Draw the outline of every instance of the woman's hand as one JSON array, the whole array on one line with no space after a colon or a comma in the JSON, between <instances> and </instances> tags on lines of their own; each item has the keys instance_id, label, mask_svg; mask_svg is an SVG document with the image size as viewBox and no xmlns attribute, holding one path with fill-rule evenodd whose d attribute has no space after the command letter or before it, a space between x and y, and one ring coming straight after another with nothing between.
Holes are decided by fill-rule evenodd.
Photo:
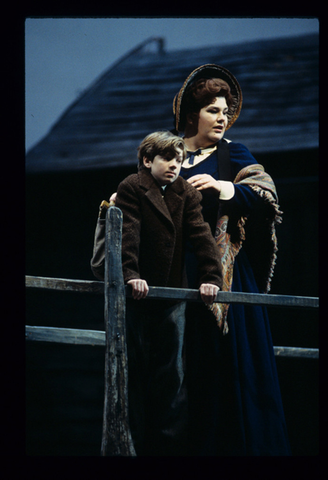
<instances>
[{"instance_id":1,"label":"woman's hand","mask_svg":"<svg viewBox=\"0 0 328 480\"><path fill-rule=\"evenodd\" d=\"M219 194L221 190L220 183L220 182L214 179L211 175L205 174L198 174L200 175L195 175L189 178L187 181L198 190L202 190L211 188L215 189Z\"/></svg>"},{"instance_id":2,"label":"woman's hand","mask_svg":"<svg viewBox=\"0 0 328 480\"><path fill-rule=\"evenodd\" d=\"M211 305L214 301L217 293L220 289L219 287L213 284L210 284L202 283L199 289L201 297L205 304L207 304Z\"/></svg>"},{"instance_id":3,"label":"woman's hand","mask_svg":"<svg viewBox=\"0 0 328 480\"><path fill-rule=\"evenodd\" d=\"M141 279L132 279L126 283L132 286L132 293L133 299L139 300L144 298L147 296L149 289L148 285L146 281Z\"/></svg>"}]
</instances>

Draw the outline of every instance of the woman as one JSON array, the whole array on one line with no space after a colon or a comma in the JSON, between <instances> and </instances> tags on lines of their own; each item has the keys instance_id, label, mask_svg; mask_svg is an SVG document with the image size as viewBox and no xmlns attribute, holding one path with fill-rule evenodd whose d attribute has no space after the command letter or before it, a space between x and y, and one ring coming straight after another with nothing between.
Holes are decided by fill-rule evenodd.
<instances>
[{"instance_id":1,"label":"woman","mask_svg":"<svg viewBox=\"0 0 328 480\"><path fill-rule=\"evenodd\" d=\"M276 245L275 224L281 220L275 187L271 178L257 162L246 147L223 138L226 131L238 118L242 104L242 92L236 79L229 71L219 65L204 65L191 72L174 100L175 130L182 133L189 152L180 174L202 193L203 216L210 226L220 249L224 271L224 290L256 293L269 291L275 260ZM189 303L187 315L188 328L186 340L188 388L190 411L190 455L291 455L289 447L268 319L266 309L260 306L252 306L217 304L208 309L202 304ZM191 246L186 259L188 282L189 288L197 288L194 282L197 267Z\"/></svg>"}]
</instances>

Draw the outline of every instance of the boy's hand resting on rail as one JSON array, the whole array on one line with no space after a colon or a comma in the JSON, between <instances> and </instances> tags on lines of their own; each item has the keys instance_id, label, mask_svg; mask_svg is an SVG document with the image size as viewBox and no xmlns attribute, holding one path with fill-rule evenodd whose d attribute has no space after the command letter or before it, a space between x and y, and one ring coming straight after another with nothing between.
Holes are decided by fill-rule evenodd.
<instances>
[{"instance_id":1,"label":"boy's hand resting on rail","mask_svg":"<svg viewBox=\"0 0 328 480\"><path fill-rule=\"evenodd\" d=\"M207 304L211 305L214 301L217 293L220 289L219 287L213 284L202 283L199 289L201 297L205 304Z\"/></svg>"},{"instance_id":2,"label":"boy's hand resting on rail","mask_svg":"<svg viewBox=\"0 0 328 480\"><path fill-rule=\"evenodd\" d=\"M132 279L126 283L132 286L132 295L133 299L138 300L145 298L147 296L149 289L148 285L146 281L141 279ZM202 283L199 289L202 301L207 304L212 304L216 297L217 292L220 290L219 287L213 284L208 284Z\"/></svg>"},{"instance_id":3,"label":"boy's hand resting on rail","mask_svg":"<svg viewBox=\"0 0 328 480\"><path fill-rule=\"evenodd\" d=\"M146 281L141 279L132 279L126 283L132 286L132 295L133 299L139 300L144 298L147 296L149 289L148 285Z\"/></svg>"}]
</instances>

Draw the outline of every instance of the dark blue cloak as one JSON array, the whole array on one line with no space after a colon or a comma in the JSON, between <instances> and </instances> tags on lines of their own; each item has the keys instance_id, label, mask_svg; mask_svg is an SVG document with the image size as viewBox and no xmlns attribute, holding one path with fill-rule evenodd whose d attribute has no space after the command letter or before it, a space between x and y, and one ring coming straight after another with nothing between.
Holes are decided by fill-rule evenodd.
<instances>
[{"instance_id":1,"label":"dark blue cloak","mask_svg":"<svg viewBox=\"0 0 328 480\"><path fill-rule=\"evenodd\" d=\"M213 315L203 304L189 303L187 309L186 346L186 364L188 388L190 428L189 437L189 450L191 455L247 456L277 456L290 455L290 450L279 385L268 317L266 309L260 306L245 306L231 303L228 313L229 334L223 336L217 325ZM245 242L235 260L232 291L258 293L259 289L251 259L257 258L246 238ZM232 199L223 203L223 207L230 216L236 215L249 216L249 220L256 217L255 213L265 209L264 201L249 186L235 185L235 194ZM243 167L257 163L247 148L242 144L230 142L229 147L233 179ZM207 173L219 180L217 157L215 152L204 161L189 169L181 169L180 175L186 179L196 174ZM209 223L214 234L219 204L217 195L206 190L203 194L203 213L205 220ZM187 273L190 288L199 288L196 282L197 268L191 248L186 254Z\"/></svg>"}]
</instances>

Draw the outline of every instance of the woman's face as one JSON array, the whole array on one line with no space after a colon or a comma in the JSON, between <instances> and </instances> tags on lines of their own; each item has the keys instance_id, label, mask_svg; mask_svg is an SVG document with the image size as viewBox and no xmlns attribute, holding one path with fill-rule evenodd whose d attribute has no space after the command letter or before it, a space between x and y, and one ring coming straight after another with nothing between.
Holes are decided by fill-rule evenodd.
<instances>
[{"instance_id":1,"label":"woman's face","mask_svg":"<svg viewBox=\"0 0 328 480\"><path fill-rule=\"evenodd\" d=\"M204 107L199 111L198 118L198 126L197 139L200 146L205 147L217 142L223 138L228 122L227 111L228 113L228 108L225 97L216 97L214 102Z\"/></svg>"}]
</instances>

